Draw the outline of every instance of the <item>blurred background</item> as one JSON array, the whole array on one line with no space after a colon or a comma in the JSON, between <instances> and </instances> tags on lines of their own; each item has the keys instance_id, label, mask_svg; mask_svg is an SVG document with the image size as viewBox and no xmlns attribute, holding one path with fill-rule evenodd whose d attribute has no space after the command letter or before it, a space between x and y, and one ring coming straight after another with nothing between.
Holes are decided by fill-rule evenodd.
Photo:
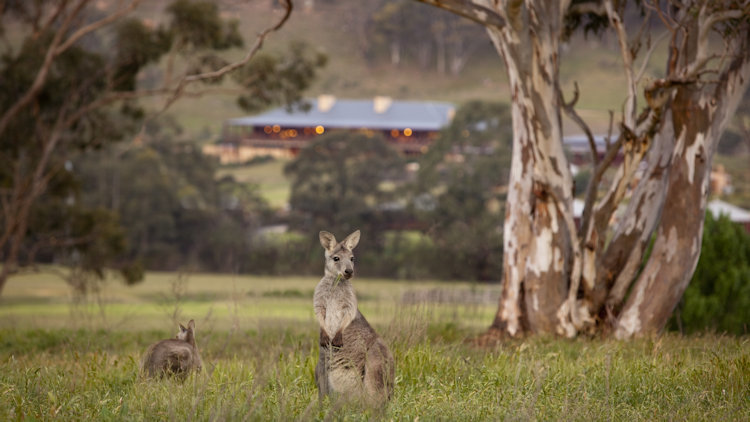
<instances>
[{"instance_id":1,"label":"blurred background","mask_svg":"<svg viewBox=\"0 0 750 422\"><path fill-rule=\"evenodd\" d=\"M480 26L438 9L410 1L300 0L280 31L270 34L258 55L235 75L213 81L172 103L157 95L140 95L62 130L63 146L46 158L23 151L22 143L44 131L54 133L56 117L87 103L86 96L155 91L184 69L199 71L242 58L260 33L283 16L283 3L264 1L221 1L199 7L191 2L147 1L133 13L133 20L108 31L88 34L79 53L69 54L56 70L43 106L22 116L2 143L4 160L28 159L29 168L42 161L48 188L35 198L14 258L3 266L14 270L4 296L16 292L12 278L51 272L64 279L75 296L102 291L104 280L121 279L127 284L150 283L149 274L205 274L316 277L322 273L322 251L316 233L326 229L341 238L357 228L362 231L357 270L360 277L407 281L457 281L492 290L494 297L483 302L492 309L502 272L502 235L512 132L503 62ZM748 281L750 205L750 98L746 97L720 143L711 182L710 216L704 240L704 256L690 286L697 308L695 328L710 326L743 333L745 321L723 324L718 322L732 290L716 288L719 279L731 286ZM610 110L619 110L624 93L623 74L614 37L577 34L564 41L561 79L566 93L577 83L581 93L576 107L602 143L610 125ZM7 107L19 88L30 84L28 65L42 60L29 19L5 15L2 35L18 55L4 55L2 99ZM565 145L574 168L576 195L581 198L591 174L588 144L576 125L565 121ZM94 83L97 67L112 59L119 76L101 87ZM658 75L667 52L657 49L648 72ZM95 5L100 14L112 13L121 2L100 0ZM308 296L308 289L271 289L279 294ZM6 187L18 182L18 176L7 170L2 176Z\"/></svg>"}]
</instances>

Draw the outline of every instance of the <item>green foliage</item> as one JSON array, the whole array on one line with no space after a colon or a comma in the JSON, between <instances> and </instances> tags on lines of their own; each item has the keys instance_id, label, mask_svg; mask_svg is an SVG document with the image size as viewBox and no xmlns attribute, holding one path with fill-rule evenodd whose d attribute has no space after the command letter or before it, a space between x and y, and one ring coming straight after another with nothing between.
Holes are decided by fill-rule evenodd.
<instances>
[{"instance_id":1,"label":"green foliage","mask_svg":"<svg viewBox=\"0 0 750 422\"><path fill-rule=\"evenodd\" d=\"M575 186L574 196L579 197L585 194L592 175L589 167L578 172L574 177L574 188Z\"/></svg>"},{"instance_id":2,"label":"green foliage","mask_svg":"<svg viewBox=\"0 0 750 422\"><path fill-rule=\"evenodd\" d=\"M119 269L127 282L135 282L142 274L142 264L154 268L174 268L191 259L208 269L237 270L249 245L246 236L238 235L257 225L266 208L252 188L227 179L215 183L215 170L191 144L178 145L151 137L146 145L122 150L113 145L135 133L146 113L140 98L171 90L181 76L217 69L229 63L216 52L244 45L237 21L225 22L215 1L174 0L165 8L167 23L153 28L133 15L107 20L114 11L89 2L11 2L0 6L4 25L11 21L17 36L0 38L3 47L0 61L0 108L7 124L0 134L0 290L8 276L37 261L69 264L83 278L102 278L106 267ZM244 89L247 95L264 94L255 107L297 101L326 58L303 47L293 47L289 56L273 56L272 78L249 64L232 86ZM142 81L144 67L165 62L165 72L154 72L162 80ZM69 37L94 21L93 30L75 41ZM203 84L223 83L222 78L200 79ZM5 119L7 109L14 112L13 119Z\"/></svg>"},{"instance_id":3,"label":"green foliage","mask_svg":"<svg viewBox=\"0 0 750 422\"><path fill-rule=\"evenodd\" d=\"M236 83L243 87L244 93L238 97L238 105L245 110L253 112L261 110L273 104L285 104L290 105L298 103L302 100L302 93L309 88L316 75L317 71L327 63L327 56L302 42L295 42L290 45L288 53L284 55L269 53L260 54L232 75Z\"/></svg>"},{"instance_id":4,"label":"green foliage","mask_svg":"<svg viewBox=\"0 0 750 422\"><path fill-rule=\"evenodd\" d=\"M248 234L259 226L268 211L267 205L250 185L237 183L230 177L216 179L217 162L205 155L191 142L179 142L174 139L177 134L161 126L152 125L146 135L147 145L122 151L110 150L86 154L78 161L79 175L84 184L84 201L91 206L107 207L119 216L128 238L128 245L125 255L142 262L150 269L173 269L185 266L216 271L238 271L243 254L249 249Z\"/></svg>"},{"instance_id":5,"label":"green foliage","mask_svg":"<svg viewBox=\"0 0 750 422\"><path fill-rule=\"evenodd\" d=\"M141 68L157 60L168 51L172 43L171 34L163 29L151 30L139 20L135 18L131 18L124 21L116 28L115 59L113 82L115 89L131 91L136 88L136 78Z\"/></svg>"},{"instance_id":6,"label":"green foliage","mask_svg":"<svg viewBox=\"0 0 750 422\"><path fill-rule=\"evenodd\" d=\"M704 230L701 253L694 275L670 323L670 328L690 333L707 330L735 334L747 334L750 326L750 237L741 226L730 221L728 217L723 215L717 218L707 211Z\"/></svg>"},{"instance_id":7,"label":"green foliage","mask_svg":"<svg viewBox=\"0 0 750 422\"><path fill-rule=\"evenodd\" d=\"M367 240L363 245L382 245L383 227L387 221L386 208L395 198L394 189L389 189L387 183L403 181L404 163L398 153L387 144L381 135L340 132L333 132L319 138L306 148L301 150L299 156L285 167L285 173L291 180L290 206L292 210L292 227L306 235L317 245L319 230L327 230L342 237L356 229L361 229Z\"/></svg>"},{"instance_id":8,"label":"green foliage","mask_svg":"<svg viewBox=\"0 0 750 422\"><path fill-rule=\"evenodd\" d=\"M244 42L238 31L238 21L223 22L220 16L217 4L209 1L176 0L169 5L167 10L171 15L172 20L170 26L171 32L179 46L196 49L208 49L221 50L233 47L241 47Z\"/></svg>"},{"instance_id":9,"label":"green foliage","mask_svg":"<svg viewBox=\"0 0 750 422\"><path fill-rule=\"evenodd\" d=\"M432 276L478 280L498 280L502 271L502 230L504 218L504 195L500 189L507 181L510 154L511 126L508 105L495 103L469 102L458 109L452 122L421 160L415 196L415 206L420 212L420 219L428 223L430 236L435 246L431 267L435 269Z\"/></svg>"}]
</instances>

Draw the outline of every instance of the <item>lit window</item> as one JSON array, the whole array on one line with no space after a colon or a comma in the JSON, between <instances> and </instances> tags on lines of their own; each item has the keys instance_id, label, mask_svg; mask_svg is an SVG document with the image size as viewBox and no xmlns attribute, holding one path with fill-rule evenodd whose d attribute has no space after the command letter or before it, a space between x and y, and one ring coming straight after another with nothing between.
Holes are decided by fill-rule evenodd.
<instances>
[{"instance_id":1,"label":"lit window","mask_svg":"<svg viewBox=\"0 0 750 422\"><path fill-rule=\"evenodd\" d=\"M405 136L409 137L410 136L412 135L412 129L408 128L405 128L403 132Z\"/></svg>"},{"instance_id":2,"label":"lit window","mask_svg":"<svg viewBox=\"0 0 750 422\"><path fill-rule=\"evenodd\" d=\"M269 126L265 126L264 129L264 131L266 134L270 134L272 132L272 128Z\"/></svg>"},{"instance_id":3,"label":"lit window","mask_svg":"<svg viewBox=\"0 0 750 422\"><path fill-rule=\"evenodd\" d=\"M399 135L399 130L395 129L392 129L390 133L392 137L398 137Z\"/></svg>"},{"instance_id":4,"label":"lit window","mask_svg":"<svg viewBox=\"0 0 750 422\"><path fill-rule=\"evenodd\" d=\"M321 125L317 125L315 129L316 134L320 135L324 133L325 130L323 126Z\"/></svg>"},{"instance_id":5,"label":"lit window","mask_svg":"<svg viewBox=\"0 0 750 422\"><path fill-rule=\"evenodd\" d=\"M279 133L280 131L281 130L279 125L274 125L273 128L273 132L275 133Z\"/></svg>"}]
</instances>

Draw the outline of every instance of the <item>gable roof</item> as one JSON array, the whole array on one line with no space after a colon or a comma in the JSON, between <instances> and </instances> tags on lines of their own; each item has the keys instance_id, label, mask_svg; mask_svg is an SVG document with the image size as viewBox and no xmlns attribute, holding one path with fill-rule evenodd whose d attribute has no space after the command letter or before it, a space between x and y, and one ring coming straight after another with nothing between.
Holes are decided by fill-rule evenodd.
<instances>
[{"instance_id":1,"label":"gable roof","mask_svg":"<svg viewBox=\"0 0 750 422\"><path fill-rule=\"evenodd\" d=\"M259 115L229 119L227 123L233 126L257 126L278 125L286 127L310 127L321 125L326 128L367 129L403 129L408 128L419 131L438 131L449 123L453 116L455 108L451 103L441 102L393 101L383 97L372 100L352 100L332 99L324 100L312 99L305 102L312 106L306 112L299 107L294 107L290 112L283 106ZM377 106L381 112L376 111Z\"/></svg>"}]
</instances>

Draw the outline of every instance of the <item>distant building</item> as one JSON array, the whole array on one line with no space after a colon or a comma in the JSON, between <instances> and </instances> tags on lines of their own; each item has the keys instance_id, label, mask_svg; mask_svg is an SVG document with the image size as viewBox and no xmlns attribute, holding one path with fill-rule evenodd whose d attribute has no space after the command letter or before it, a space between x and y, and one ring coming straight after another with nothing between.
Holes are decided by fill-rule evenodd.
<instances>
[{"instance_id":1,"label":"distant building","mask_svg":"<svg viewBox=\"0 0 750 422\"><path fill-rule=\"evenodd\" d=\"M291 110L281 107L259 115L230 119L225 122L221 139L216 143L204 146L204 153L219 156L222 163L240 163L259 156L271 156L279 158L293 157L318 136L333 131L347 131L383 134L388 142L406 156L423 154L438 135L440 130L449 124L455 112L453 104L441 102L395 101L388 97L376 97L371 100L342 100L329 95L324 95L307 102L309 109L296 107Z\"/></svg>"},{"instance_id":2,"label":"distant building","mask_svg":"<svg viewBox=\"0 0 750 422\"><path fill-rule=\"evenodd\" d=\"M750 211L717 199L707 202L707 210L711 211L714 217L718 218L721 214L727 216L733 223L742 225L745 229L747 233L750 233Z\"/></svg>"},{"instance_id":3,"label":"distant building","mask_svg":"<svg viewBox=\"0 0 750 422\"><path fill-rule=\"evenodd\" d=\"M574 135L564 136L563 140L563 144L568 154L571 164L576 166L589 165L592 163L591 156L592 154L591 145L587 136L583 134ZM606 135L594 135L593 138L599 160L600 159L604 158L607 151ZM620 157L618 153L618 161Z\"/></svg>"}]
</instances>

